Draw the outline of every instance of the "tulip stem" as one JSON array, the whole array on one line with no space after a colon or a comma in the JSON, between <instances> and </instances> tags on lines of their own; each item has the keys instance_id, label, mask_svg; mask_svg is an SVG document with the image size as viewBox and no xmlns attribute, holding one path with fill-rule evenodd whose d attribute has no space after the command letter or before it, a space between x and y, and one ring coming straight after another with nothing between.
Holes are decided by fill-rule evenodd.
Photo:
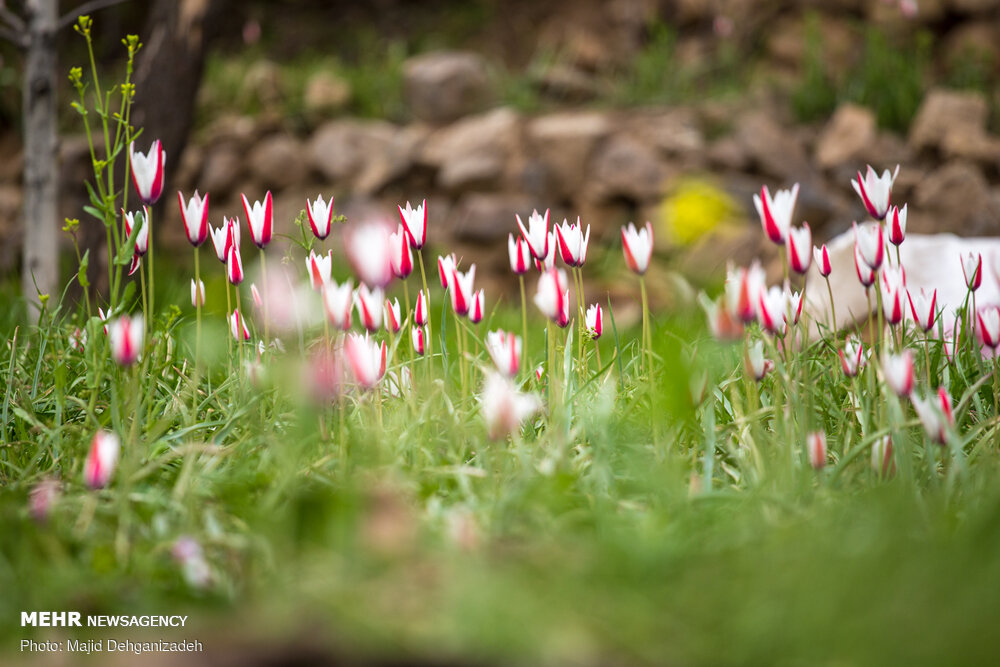
<instances>
[{"instance_id":1,"label":"tulip stem","mask_svg":"<svg viewBox=\"0 0 1000 667\"><path fill-rule=\"evenodd\" d=\"M649 331L649 311L647 291L645 283L645 278L641 275L639 279L640 284L642 307L642 331L643 345L645 357L645 372L651 376L652 372L651 345L651 337Z\"/></svg>"},{"instance_id":2,"label":"tulip stem","mask_svg":"<svg viewBox=\"0 0 1000 667\"><path fill-rule=\"evenodd\" d=\"M261 262L262 282L265 290L265 294L269 294L272 290L268 289L267 269L266 258L266 253L262 247L260 250ZM265 346L269 345L269 305L267 300L264 300L263 304L264 314L264 338ZM326 321L327 317L323 319Z\"/></svg>"},{"instance_id":3,"label":"tulip stem","mask_svg":"<svg viewBox=\"0 0 1000 667\"><path fill-rule=\"evenodd\" d=\"M829 280L829 276L825 276L825 280L830 301L831 316L832 320L830 330L833 336L833 339L836 340L836 336L839 329L838 327L835 308L834 296L832 291L832 287Z\"/></svg>"},{"instance_id":4,"label":"tulip stem","mask_svg":"<svg viewBox=\"0 0 1000 667\"><path fill-rule=\"evenodd\" d=\"M149 316L146 330L149 331L149 326L153 321L155 308L154 301L154 289L155 279L153 258L154 252L154 236L152 224L152 207L146 207L146 223L148 231L148 244L147 253L148 257L149 283L148 287L149 295Z\"/></svg>"},{"instance_id":5,"label":"tulip stem","mask_svg":"<svg viewBox=\"0 0 1000 667\"><path fill-rule=\"evenodd\" d=\"M195 292L196 318L196 354L195 356L196 366L200 364L201 354L201 315L202 297L200 273L199 255L198 248L194 247Z\"/></svg>"},{"instance_id":6,"label":"tulip stem","mask_svg":"<svg viewBox=\"0 0 1000 667\"><path fill-rule=\"evenodd\" d=\"M428 364L432 353L432 319L429 300L429 292L427 285L423 258L422 257L422 249L419 249L417 253L420 269L423 293L427 303L427 328L425 340L425 355L428 359Z\"/></svg>"},{"instance_id":7,"label":"tulip stem","mask_svg":"<svg viewBox=\"0 0 1000 667\"><path fill-rule=\"evenodd\" d=\"M583 346L585 325L582 274L582 270L578 267L574 267L574 281L576 285L578 306L578 355L577 353L579 377L583 380Z\"/></svg>"},{"instance_id":8,"label":"tulip stem","mask_svg":"<svg viewBox=\"0 0 1000 667\"><path fill-rule=\"evenodd\" d=\"M147 293L145 275L145 273L140 266L139 272L140 274L140 288L142 301L143 319L144 329L147 333L149 331L148 316Z\"/></svg>"},{"instance_id":9,"label":"tulip stem","mask_svg":"<svg viewBox=\"0 0 1000 667\"><path fill-rule=\"evenodd\" d=\"M413 313L411 309L411 302L408 287L408 280L403 279L403 283L406 312L406 316L400 323L403 341L409 343L407 346L409 350L408 359L412 377L412 371L415 355L412 343L412 335L410 330L403 330L403 323L409 319L409 325L412 327L415 323L413 317Z\"/></svg>"},{"instance_id":10,"label":"tulip stem","mask_svg":"<svg viewBox=\"0 0 1000 667\"><path fill-rule=\"evenodd\" d=\"M233 328L230 322L226 322L230 325L231 335L227 337L227 370L227 374L231 376L232 372L232 342L235 335L231 333ZM226 290L227 306L226 311L228 320L231 317L233 312L231 304L231 290L229 281L227 279L226 284Z\"/></svg>"},{"instance_id":11,"label":"tulip stem","mask_svg":"<svg viewBox=\"0 0 1000 667\"><path fill-rule=\"evenodd\" d=\"M521 298L522 314L522 355L521 364L522 368L527 368L528 341L527 337L528 327L527 329L526 302L526 298L524 278L523 274L518 274Z\"/></svg>"}]
</instances>

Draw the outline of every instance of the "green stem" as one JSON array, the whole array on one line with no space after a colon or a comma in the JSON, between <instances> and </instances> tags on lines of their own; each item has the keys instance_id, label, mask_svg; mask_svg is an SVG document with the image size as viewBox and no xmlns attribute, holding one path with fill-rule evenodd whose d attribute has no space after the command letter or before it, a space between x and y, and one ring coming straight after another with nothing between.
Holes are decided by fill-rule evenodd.
<instances>
[{"instance_id":1,"label":"green stem","mask_svg":"<svg viewBox=\"0 0 1000 667\"><path fill-rule=\"evenodd\" d=\"M645 366L644 371L651 376L652 370L651 347L651 337L649 331L649 311L647 290L644 276L640 276L640 283L642 306L642 334L645 359L644 364Z\"/></svg>"},{"instance_id":2,"label":"green stem","mask_svg":"<svg viewBox=\"0 0 1000 667\"><path fill-rule=\"evenodd\" d=\"M270 341L269 336L269 304L267 300L263 300L264 318L264 338L265 346L269 345ZM260 249L262 278L262 282L265 289L265 293L272 291L268 289L266 254L263 248ZM325 316L323 321L326 321Z\"/></svg>"},{"instance_id":3,"label":"green stem","mask_svg":"<svg viewBox=\"0 0 1000 667\"><path fill-rule=\"evenodd\" d=\"M429 300L430 295L428 290L424 265L422 254L422 249L417 251L418 262L420 267L422 286L425 299L427 299L427 327L425 344L426 348L425 355L429 361L432 355L433 338L432 333L432 318Z\"/></svg>"},{"instance_id":4,"label":"green stem","mask_svg":"<svg viewBox=\"0 0 1000 667\"><path fill-rule=\"evenodd\" d=\"M521 300L522 330L522 352L521 367L527 369L528 342L527 335L528 331L527 322L526 298L524 276L520 273L519 278Z\"/></svg>"}]
</instances>

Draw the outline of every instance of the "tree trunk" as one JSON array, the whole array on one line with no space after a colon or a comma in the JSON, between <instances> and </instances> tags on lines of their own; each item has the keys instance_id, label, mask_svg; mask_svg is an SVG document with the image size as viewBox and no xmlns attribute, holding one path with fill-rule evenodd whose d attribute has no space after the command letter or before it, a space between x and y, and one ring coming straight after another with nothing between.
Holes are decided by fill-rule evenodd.
<instances>
[{"instance_id":1,"label":"tree trunk","mask_svg":"<svg viewBox=\"0 0 1000 667\"><path fill-rule=\"evenodd\" d=\"M58 191L57 148L57 94L56 75L57 52L55 40L58 15L58 0L26 0L27 46L23 94L24 116L24 248L22 275L22 293L30 303L39 303L38 294L47 294L58 300L58 237L57 205Z\"/></svg>"}]
</instances>

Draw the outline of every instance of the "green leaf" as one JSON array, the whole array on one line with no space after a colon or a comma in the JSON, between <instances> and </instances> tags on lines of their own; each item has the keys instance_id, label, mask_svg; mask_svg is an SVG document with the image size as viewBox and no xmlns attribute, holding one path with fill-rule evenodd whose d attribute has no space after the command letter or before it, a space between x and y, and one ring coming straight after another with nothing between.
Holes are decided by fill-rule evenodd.
<instances>
[{"instance_id":1,"label":"green leaf","mask_svg":"<svg viewBox=\"0 0 1000 667\"><path fill-rule=\"evenodd\" d=\"M89 248L84 254L81 260L77 275L79 284L86 290L90 285L87 275L87 271L89 264Z\"/></svg>"},{"instance_id":2,"label":"green leaf","mask_svg":"<svg viewBox=\"0 0 1000 667\"><path fill-rule=\"evenodd\" d=\"M126 240L119 249L114 262L117 265L126 266L131 263L135 247L135 241L141 226L137 223L132 229Z\"/></svg>"},{"instance_id":3,"label":"green leaf","mask_svg":"<svg viewBox=\"0 0 1000 667\"><path fill-rule=\"evenodd\" d=\"M106 222L104 214L101 211L94 207L86 204L83 208L84 211L93 217L102 222Z\"/></svg>"}]
</instances>

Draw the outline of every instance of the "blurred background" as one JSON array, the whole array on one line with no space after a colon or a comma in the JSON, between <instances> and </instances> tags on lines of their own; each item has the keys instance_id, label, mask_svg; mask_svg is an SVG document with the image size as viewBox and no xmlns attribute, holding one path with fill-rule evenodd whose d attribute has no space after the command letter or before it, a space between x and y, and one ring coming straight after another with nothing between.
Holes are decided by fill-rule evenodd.
<instances>
[{"instance_id":1,"label":"blurred background","mask_svg":"<svg viewBox=\"0 0 1000 667\"><path fill-rule=\"evenodd\" d=\"M179 263L190 262L174 191L211 193L210 223L243 213L238 198L274 193L278 233L287 233L305 201L322 193L350 220L374 214L393 218L396 204L428 198L432 251L452 251L478 264L488 290L509 280L505 242L516 215L551 208L553 221L580 216L594 228L595 246L617 253L618 226L631 221L654 221L659 257L697 282L713 280L729 257L740 263L775 251L763 244L750 196L761 187L802 183L797 219L809 221L819 242L843 230L864 214L848 180L868 162L880 171L902 163L893 201L909 203L911 230L995 235L1000 227L1000 0L580 0L570 3L529 0L411 0L343 1L127 0L93 12L99 62L106 82L122 72L125 33L137 33L145 45L137 59L135 125L146 127L140 148L161 137L168 155L166 188L154 229L159 254L176 250ZM23 231L23 52L0 39L0 273L7 293L17 293ZM82 211L90 169L87 145L65 73L87 61L83 40L68 27L58 32L59 202L57 228L66 216L82 219L81 242L91 250L90 280L102 290L104 230ZM613 288L620 262L597 262L588 278ZM63 251L62 282L76 270L67 234L59 233ZM13 0L0 5L22 15L26 3ZM89 3L61 1L62 14Z\"/></svg>"}]
</instances>

